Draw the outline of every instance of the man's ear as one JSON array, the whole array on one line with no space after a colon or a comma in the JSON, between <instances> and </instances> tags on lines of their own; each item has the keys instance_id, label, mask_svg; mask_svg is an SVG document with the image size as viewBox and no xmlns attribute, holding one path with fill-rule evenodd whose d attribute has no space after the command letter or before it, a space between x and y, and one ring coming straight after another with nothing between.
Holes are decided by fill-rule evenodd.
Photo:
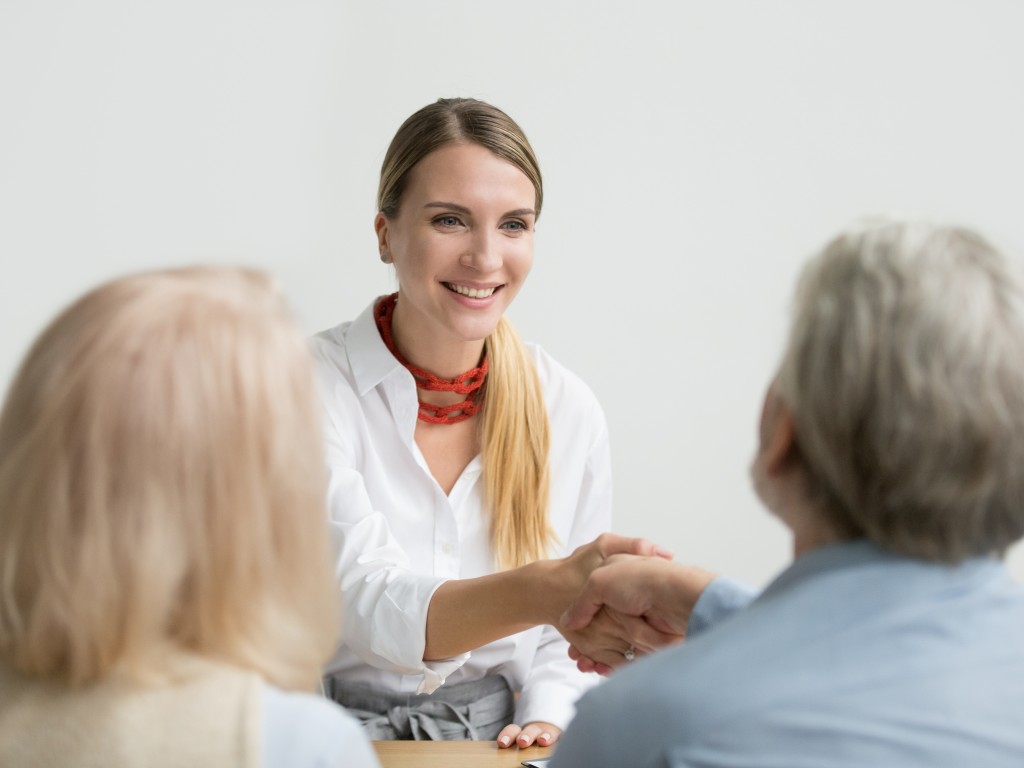
<instances>
[{"instance_id":1,"label":"man's ear","mask_svg":"<svg viewBox=\"0 0 1024 768\"><path fill-rule=\"evenodd\" d=\"M786 470L797 456L797 439L795 422L791 409L776 395L772 393L768 396L775 400L769 407L771 412L766 425L768 434L763 449L764 467L767 472L773 474Z\"/></svg>"}]
</instances>

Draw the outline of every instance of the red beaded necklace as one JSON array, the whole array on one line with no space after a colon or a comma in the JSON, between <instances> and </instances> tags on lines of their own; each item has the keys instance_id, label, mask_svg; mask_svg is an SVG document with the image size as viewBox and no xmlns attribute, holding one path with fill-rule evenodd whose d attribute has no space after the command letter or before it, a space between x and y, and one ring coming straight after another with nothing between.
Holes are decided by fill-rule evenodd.
<instances>
[{"instance_id":1,"label":"red beaded necklace","mask_svg":"<svg viewBox=\"0 0 1024 768\"><path fill-rule=\"evenodd\" d=\"M386 346L395 358L414 376L418 389L429 391L445 391L468 395L465 401L445 406L434 405L419 399L418 419L433 424L454 424L465 420L476 414L482 406L483 388L488 370L488 360L486 355L480 365L450 380L441 378L408 362L398 351L392 335L392 319L398 293L382 298L375 307L374 314L377 327Z\"/></svg>"}]
</instances>

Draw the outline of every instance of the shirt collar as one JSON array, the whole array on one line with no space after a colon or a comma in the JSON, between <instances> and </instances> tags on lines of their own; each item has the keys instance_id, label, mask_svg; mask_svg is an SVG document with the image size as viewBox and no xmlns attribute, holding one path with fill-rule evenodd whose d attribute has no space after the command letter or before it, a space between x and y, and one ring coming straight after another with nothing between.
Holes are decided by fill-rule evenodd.
<instances>
[{"instance_id":1,"label":"shirt collar","mask_svg":"<svg viewBox=\"0 0 1024 768\"><path fill-rule=\"evenodd\" d=\"M374 316L374 308L381 297L377 297L351 324L347 333L346 343L349 362L359 395L363 396L383 381L399 372L408 373L386 347L377 328Z\"/></svg>"},{"instance_id":2,"label":"shirt collar","mask_svg":"<svg viewBox=\"0 0 1024 768\"><path fill-rule=\"evenodd\" d=\"M956 566L922 560L918 560L888 552L866 538L861 538L814 548L797 558L793 563L768 585L758 598L759 600L772 597L812 578L844 569L886 562L917 562L923 567L948 570L956 569L967 575L976 573L980 570L1002 568L1001 562L995 557L981 556L968 559Z\"/></svg>"}]
</instances>

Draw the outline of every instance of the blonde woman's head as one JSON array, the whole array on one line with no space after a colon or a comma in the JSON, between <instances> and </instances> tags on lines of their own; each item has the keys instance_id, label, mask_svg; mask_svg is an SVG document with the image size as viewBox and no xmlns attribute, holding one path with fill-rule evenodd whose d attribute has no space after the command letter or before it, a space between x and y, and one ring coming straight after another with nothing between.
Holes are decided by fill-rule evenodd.
<instances>
[{"instance_id":1,"label":"blonde woman's head","mask_svg":"<svg viewBox=\"0 0 1024 768\"><path fill-rule=\"evenodd\" d=\"M292 323L279 293L263 273L232 268L192 268L128 276L95 288L60 314L35 342L11 386L0 420L0 652L25 673L49 676L79 685L121 670L142 674L160 670L160 658L176 649L207 655L256 670L282 688L310 688L332 646L336 625L325 528L323 460L315 387L305 342Z\"/></svg>"}]
</instances>

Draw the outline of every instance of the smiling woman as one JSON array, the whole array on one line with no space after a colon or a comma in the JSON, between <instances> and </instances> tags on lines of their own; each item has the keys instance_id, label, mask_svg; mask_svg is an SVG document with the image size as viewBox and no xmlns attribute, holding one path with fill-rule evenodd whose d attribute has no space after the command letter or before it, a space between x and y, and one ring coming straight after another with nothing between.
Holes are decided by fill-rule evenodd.
<instances>
[{"instance_id":1,"label":"smiling woman","mask_svg":"<svg viewBox=\"0 0 1024 768\"><path fill-rule=\"evenodd\" d=\"M536 218L534 186L519 168L478 144L453 144L432 152L411 170L401 208L393 214L379 213L375 221L382 257L396 268L403 301L395 314L396 332L416 355L446 366L453 374L477 365L482 341L495 327L521 287L532 266L534 225Z\"/></svg>"},{"instance_id":2,"label":"smiling woman","mask_svg":"<svg viewBox=\"0 0 1024 768\"><path fill-rule=\"evenodd\" d=\"M590 682L567 657L567 644L553 627L593 567L614 551L637 551L647 543L597 534L610 527L611 493L607 429L601 409L587 386L534 345L524 345L503 315L523 285L532 267L535 226L543 201L541 174L534 153L518 124L495 107L473 99L443 99L412 114L395 135L383 162L375 226L381 260L395 267L399 292L374 300L360 317L317 335L314 345L325 396L331 520L337 553L336 569L346 620L343 641L328 668L326 690L362 718L371 738L496 739L501 746L553 743L572 716L574 701Z\"/></svg>"}]
</instances>

